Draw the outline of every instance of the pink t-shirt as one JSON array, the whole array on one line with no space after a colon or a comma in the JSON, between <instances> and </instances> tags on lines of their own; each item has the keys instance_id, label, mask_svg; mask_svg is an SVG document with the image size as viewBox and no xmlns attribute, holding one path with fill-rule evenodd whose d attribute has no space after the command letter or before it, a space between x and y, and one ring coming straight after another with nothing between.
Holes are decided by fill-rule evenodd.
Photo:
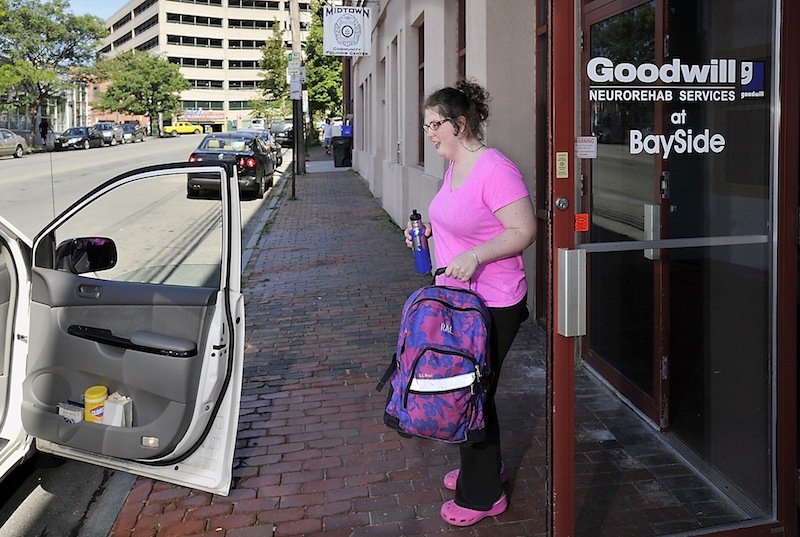
<instances>
[{"instance_id":1,"label":"pink t-shirt","mask_svg":"<svg viewBox=\"0 0 800 537\"><path fill-rule=\"evenodd\" d=\"M452 161L445 175L443 186L431 202L429 209L435 247L436 267L446 267L454 257L500 234L505 229L494 213L501 208L529 195L521 173L515 165L497 149L489 148L479 157L466 181L459 189L451 190ZM513 256L481 264L472 279L472 285L441 275L436 284L460 287L470 287L491 307L506 307L516 304L525 296L527 289L521 252Z\"/></svg>"}]
</instances>

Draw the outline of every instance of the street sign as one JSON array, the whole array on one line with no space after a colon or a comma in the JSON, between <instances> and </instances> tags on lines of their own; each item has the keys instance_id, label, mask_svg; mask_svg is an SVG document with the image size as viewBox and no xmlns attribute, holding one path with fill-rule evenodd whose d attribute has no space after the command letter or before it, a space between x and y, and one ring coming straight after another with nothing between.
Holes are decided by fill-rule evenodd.
<instances>
[{"instance_id":1,"label":"street sign","mask_svg":"<svg viewBox=\"0 0 800 537\"><path fill-rule=\"evenodd\" d=\"M371 42L372 24L370 8L363 8L344 6L325 6L323 10L323 46L325 55L346 56L369 56L371 52Z\"/></svg>"}]
</instances>

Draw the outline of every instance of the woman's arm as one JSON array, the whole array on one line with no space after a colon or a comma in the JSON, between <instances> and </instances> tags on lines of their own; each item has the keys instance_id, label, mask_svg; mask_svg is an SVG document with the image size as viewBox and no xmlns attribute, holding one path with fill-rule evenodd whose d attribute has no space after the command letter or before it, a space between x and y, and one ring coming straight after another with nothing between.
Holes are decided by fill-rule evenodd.
<instances>
[{"instance_id":1,"label":"woman's arm","mask_svg":"<svg viewBox=\"0 0 800 537\"><path fill-rule=\"evenodd\" d=\"M511 256L520 253L534 242L536 235L536 221L530 196L526 196L499 209L494 213L505 228L499 235L456 256L445 270L445 274L465 282L469 280L481 264Z\"/></svg>"}]
</instances>

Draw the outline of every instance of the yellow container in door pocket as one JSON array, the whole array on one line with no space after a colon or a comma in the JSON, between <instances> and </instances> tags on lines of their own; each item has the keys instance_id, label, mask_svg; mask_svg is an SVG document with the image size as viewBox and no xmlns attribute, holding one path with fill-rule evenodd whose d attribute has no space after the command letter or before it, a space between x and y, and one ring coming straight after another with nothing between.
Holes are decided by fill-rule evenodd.
<instances>
[{"instance_id":1,"label":"yellow container in door pocket","mask_svg":"<svg viewBox=\"0 0 800 537\"><path fill-rule=\"evenodd\" d=\"M88 422L99 423L103 423L103 419L104 403L108 395L108 389L104 386L92 386L85 391L84 402L85 411L84 414L84 420Z\"/></svg>"}]
</instances>

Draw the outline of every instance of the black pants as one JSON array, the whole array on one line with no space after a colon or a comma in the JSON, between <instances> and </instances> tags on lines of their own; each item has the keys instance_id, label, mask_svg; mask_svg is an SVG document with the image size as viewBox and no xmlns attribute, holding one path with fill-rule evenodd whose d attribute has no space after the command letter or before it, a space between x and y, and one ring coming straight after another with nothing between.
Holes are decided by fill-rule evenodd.
<instances>
[{"instance_id":1,"label":"black pants","mask_svg":"<svg viewBox=\"0 0 800 537\"><path fill-rule=\"evenodd\" d=\"M460 506L475 510L488 511L504 492L499 474L501 466L499 425L494 399L502 364L511 346L521 324L528 316L525 297L521 302L513 306L502 308L491 308L490 358L492 374L485 412L487 438L481 443L460 444L461 465L455 497L455 503Z\"/></svg>"}]
</instances>

